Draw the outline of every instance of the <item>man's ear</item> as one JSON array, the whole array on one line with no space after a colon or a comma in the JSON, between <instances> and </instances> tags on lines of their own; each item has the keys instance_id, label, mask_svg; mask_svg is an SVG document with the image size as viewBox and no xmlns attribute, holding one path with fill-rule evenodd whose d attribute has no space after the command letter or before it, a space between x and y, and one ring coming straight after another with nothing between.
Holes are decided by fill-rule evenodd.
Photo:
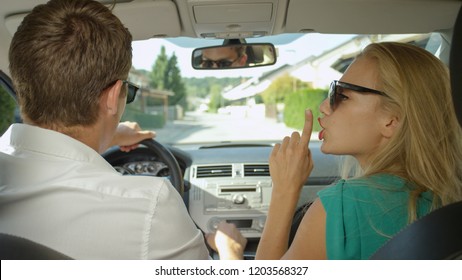
<instances>
[{"instance_id":1,"label":"man's ear","mask_svg":"<svg viewBox=\"0 0 462 280\"><path fill-rule=\"evenodd\" d=\"M101 100L103 109L105 109L108 114L112 115L116 115L118 112L119 106L118 106L120 101L119 98L121 93L122 81L118 80L116 83L109 87L103 92Z\"/></svg>"},{"instance_id":2,"label":"man's ear","mask_svg":"<svg viewBox=\"0 0 462 280\"><path fill-rule=\"evenodd\" d=\"M240 59L241 64L245 64L246 63L248 58L247 54L243 54Z\"/></svg>"},{"instance_id":3,"label":"man's ear","mask_svg":"<svg viewBox=\"0 0 462 280\"><path fill-rule=\"evenodd\" d=\"M388 117L383 119L382 130L382 135L386 138L391 138L394 134L395 132L398 128L400 123L399 122L399 118L395 116L388 116Z\"/></svg>"}]
</instances>

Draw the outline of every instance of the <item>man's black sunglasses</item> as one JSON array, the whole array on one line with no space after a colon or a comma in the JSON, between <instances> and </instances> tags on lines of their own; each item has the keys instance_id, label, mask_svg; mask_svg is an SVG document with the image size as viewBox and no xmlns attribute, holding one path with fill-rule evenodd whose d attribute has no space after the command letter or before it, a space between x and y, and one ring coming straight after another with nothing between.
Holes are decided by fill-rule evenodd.
<instances>
[{"instance_id":1,"label":"man's black sunglasses","mask_svg":"<svg viewBox=\"0 0 462 280\"><path fill-rule=\"evenodd\" d=\"M217 60L218 61L206 59L201 62L202 67L210 68L214 66L212 65L216 65L217 68L227 68L229 67L239 59L241 58L239 57L234 60L229 60L225 59Z\"/></svg>"},{"instance_id":2,"label":"man's black sunglasses","mask_svg":"<svg viewBox=\"0 0 462 280\"><path fill-rule=\"evenodd\" d=\"M123 85L127 84L127 89L128 87L127 93L126 104L128 104L134 101L135 98L137 93L140 88L139 86L133 83L126 80L121 80ZM118 80L112 81L109 85L104 88L104 90L114 85Z\"/></svg>"},{"instance_id":3,"label":"man's black sunglasses","mask_svg":"<svg viewBox=\"0 0 462 280\"><path fill-rule=\"evenodd\" d=\"M344 89L348 89L356 92L365 93L371 93L386 96L384 92L373 89L368 88L357 85L352 84L335 80L330 84L328 95L331 109L335 110L340 102L339 94L341 94L343 90Z\"/></svg>"},{"instance_id":4,"label":"man's black sunglasses","mask_svg":"<svg viewBox=\"0 0 462 280\"><path fill-rule=\"evenodd\" d=\"M122 80L122 83L128 85L128 89L127 94L126 104L128 104L134 101L135 97L137 93L140 88L139 86L131 82L124 80Z\"/></svg>"}]
</instances>

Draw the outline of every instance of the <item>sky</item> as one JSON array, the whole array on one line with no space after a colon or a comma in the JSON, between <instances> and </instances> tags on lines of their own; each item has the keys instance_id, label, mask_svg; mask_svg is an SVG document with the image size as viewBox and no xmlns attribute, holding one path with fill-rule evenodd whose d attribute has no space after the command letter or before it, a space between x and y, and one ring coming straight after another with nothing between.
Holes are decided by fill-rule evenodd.
<instances>
[{"instance_id":1,"label":"sky","mask_svg":"<svg viewBox=\"0 0 462 280\"><path fill-rule=\"evenodd\" d=\"M194 48L189 48L181 47L165 39L153 39L133 42L132 46L133 50L133 66L137 69L144 69L150 71L156 59L160 52L161 46L165 46L167 55L170 57L174 52L178 58L179 67L183 77L197 77L197 78L209 76L220 77L251 77L260 76L263 72L267 72L280 67L285 64L294 64L312 55L318 55L339 45L347 40L352 38L354 35L338 35L316 34L305 34L290 43L282 45L276 45L278 53L278 62L272 66L252 68L251 69L225 70L218 71L214 70L196 70L191 67L191 54ZM223 40L208 40L195 47L202 47L208 45L220 45ZM177 40L177 43L181 44L182 40Z\"/></svg>"}]
</instances>

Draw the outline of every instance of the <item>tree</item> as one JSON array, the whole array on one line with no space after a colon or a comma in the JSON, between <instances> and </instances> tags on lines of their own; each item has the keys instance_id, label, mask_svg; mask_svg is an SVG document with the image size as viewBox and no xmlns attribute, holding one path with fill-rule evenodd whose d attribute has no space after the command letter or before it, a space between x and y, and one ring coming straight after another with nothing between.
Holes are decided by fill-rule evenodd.
<instances>
[{"instance_id":1,"label":"tree","mask_svg":"<svg viewBox=\"0 0 462 280\"><path fill-rule=\"evenodd\" d=\"M228 77L224 78L210 77L197 78L193 77L189 78L183 78L188 96L189 97L205 98L210 95L211 91L211 85L219 85L221 89L228 87L233 87L238 85L244 80L250 79L247 77Z\"/></svg>"},{"instance_id":2,"label":"tree","mask_svg":"<svg viewBox=\"0 0 462 280\"><path fill-rule=\"evenodd\" d=\"M177 55L173 54L168 61L165 75L166 79L165 85L165 89L173 92L175 96L169 96L169 104L177 104L181 106L186 109L187 105L185 95L186 95L185 86L182 79L180 70L178 67Z\"/></svg>"},{"instance_id":3,"label":"tree","mask_svg":"<svg viewBox=\"0 0 462 280\"><path fill-rule=\"evenodd\" d=\"M305 117L304 113L307 108L311 109L313 113L313 120L316 120L321 115L319 109L321 102L325 99L327 94L326 90L320 89L304 89L291 93L285 98L284 115L284 122L286 126L291 127L297 129L302 129L305 121ZM313 124L313 131L320 131L320 126L318 122L314 121Z\"/></svg>"},{"instance_id":4,"label":"tree","mask_svg":"<svg viewBox=\"0 0 462 280\"><path fill-rule=\"evenodd\" d=\"M166 78L166 71L168 62L168 58L166 54L165 48L163 45L161 48L161 52L156 59L155 63L152 68L151 77L150 75L151 80L151 84L152 88L161 90L165 90Z\"/></svg>"},{"instance_id":5,"label":"tree","mask_svg":"<svg viewBox=\"0 0 462 280\"><path fill-rule=\"evenodd\" d=\"M262 98L266 108L265 113L267 118L276 118L280 121L280 110L277 105L284 103L285 98L290 94L300 89L309 87L308 83L305 83L298 79L287 74L286 74L273 81L269 87L264 91L260 94Z\"/></svg>"},{"instance_id":6,"label":"tree","mask_svg":"<svg viewBox=\"0 0 462 280\"><path fill-rule=\"evenodd\" d=\"M175 95L167 97L170 105L180 105L186 109L187 105L185 95L186 92L184 83L183 83L180 71L178 67L178 62L177 57L174 53L170 58L166 55L166 51L164 46L162 46L160 54L157 57L150 76L151 80L151 84L152 88L161 90L172 91Z\"/></svg>"},{"instance_id":7,"label":"tree","mask_svg":"<svg viewBox=\"0 0 462 280\"><path fill-rule=\"evenodd\" d=\"M281 77L280 77L273 81L269 87L261 94L264 102L267 105L273 105L279 103L283 103L285 96L299 89L308 87L308 85L300 80L291 76L287 74Z\"/></svg>"},{"instance_id":8,"label":"tree","mask_svg":"<svg viewBox=\"0 0 462 280\"><path fill-rule=\"evenodd\" d=\"M215 84L213 84L210 89L210 97L209 108L209 112L216 113L219 107L220 109L224 103L224 99L221 94L222 89L221 88L219 85Z\"/></svg>"},{"instance_id":9,"label":"tree","mask_svg":"<svg viewBox=\"0 0 462 280\"><path fill-rule=\"evenodd\" d=\"M7 129L10 125L10 124L14 122L14 118L15 102L13 98L1 87L0 88L0 135L2 135Z\"/></svg>"}]
</instances>

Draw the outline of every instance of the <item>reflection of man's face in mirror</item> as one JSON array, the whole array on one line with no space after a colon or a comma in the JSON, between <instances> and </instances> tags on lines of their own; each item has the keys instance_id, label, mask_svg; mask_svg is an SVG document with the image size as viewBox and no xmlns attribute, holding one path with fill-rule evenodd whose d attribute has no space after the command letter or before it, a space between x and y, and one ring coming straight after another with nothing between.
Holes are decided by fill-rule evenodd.
<instances>
[{"instance_id":1,"label":"reflection of man's face in mirror","mask_svg":"<svg viewBox=\"0 0 462 280\"><path fill-rule=\"evenodd\" d=\"M241 67L246 65L247 60L247 56L245 52L245 46L232 46L228 47L220 47L205 49L202 52L202 58L201 67L206 68L226 68Z\"/></svg>"}]
</instances>

